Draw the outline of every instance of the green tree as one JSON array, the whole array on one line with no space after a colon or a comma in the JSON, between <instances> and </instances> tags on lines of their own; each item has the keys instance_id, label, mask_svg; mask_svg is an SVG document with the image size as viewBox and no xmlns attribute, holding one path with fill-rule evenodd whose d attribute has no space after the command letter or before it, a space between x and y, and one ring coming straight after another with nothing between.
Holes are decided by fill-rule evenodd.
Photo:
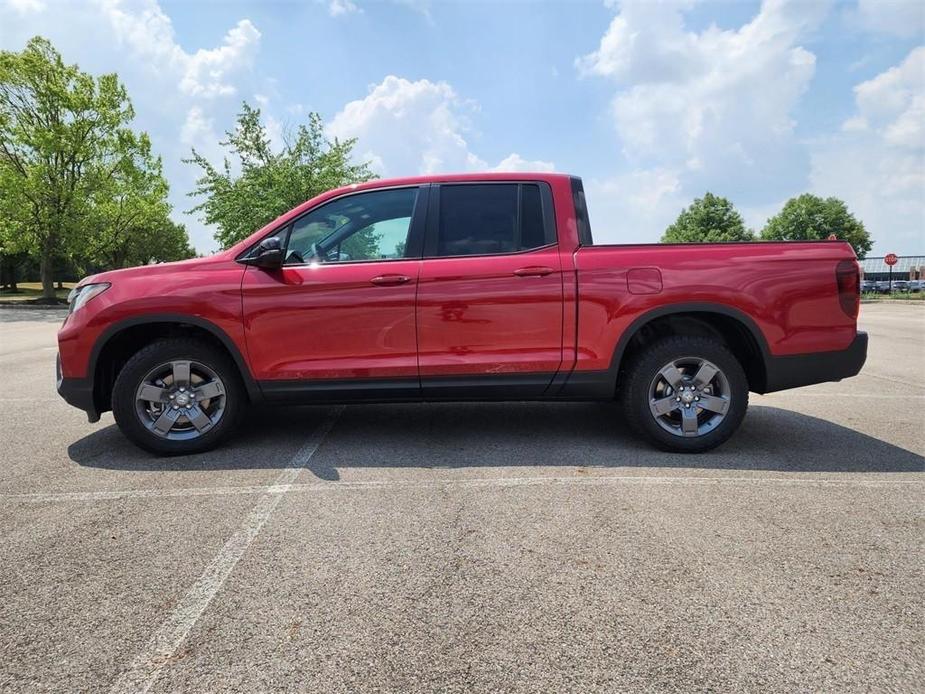
<instances>
[{"instance_id":1,"label":"green tree","mask_svg":"<svg viewBox=\"0 0 925 694\"><path fill-rule=\"evenodd\" d=\"M226 133L227 139L220 143L236 161L235 167L226 155L220 170L194 149L191 158L184 161L199 167L203 172L192 195L206 198L190 212L200 212L204 222L217 226L215 237L224 249L239 241L282 214L308 199L329 189L374 178L367 164L351 164L351 154L356 140L330 141L325 137L322 119L318 114L311 113L307 122L285 136L282 148L274 152L265 127L261 122L260 111L244 103L234 130Z\"/></svg>"},{"instance_id":2,"label":"green tree","mask_svg":"<svg viewBox=\"0 0 925 694\"><path fill-rule=\"evenodd\" d=\"M107 268L116 268L188 258L194 255L184 226L173 222L169 216L171 207L167 201L168 186L163 176L161 159L152 156L149 138L142 133L131 146L134 156L123 158L105 184L98 190L87 221L96 231L82 248L77 260Z\"/></svg>"},{"instance_id":3,"label":"green tree","mask_svg":"<svg viewBox=\"0 0 925 694\"><path fill-rule=\"evenodd\" d=\"M43 37L33 37L22 52L0 51L0 215L5 219L0 229L0 247L3 253L27 252L39 259L43 297L54 298L54 259L92 257L104 244L97 230L119 224L106 217L119 199L125 207L135 204L132 181L138 177L159 179L156 188L149 182L147 196L160 196L159 204L163 207L166 190L158 160L151 156L147 135L134 133L129 126L135 115L125 89L114 73L95 77L82 71L75 65L65 65L58 51Z\"/></svg>"},{"instance_id":4,"label":"green tree","mask_svg":"<svg viewBox=\"0 0 925 694\"><path fill-rule=\"evenodd\" d=\"M667 228L661 238L661 243L708 243L750 241L754 238L753 232L747 229L741 216L732 203L727 199L708 192L701 198L696 198L690 206L682 211L676 221Z\"/></svg>"},{"instance_id":5,"label":"green tree","mask_svg":"<svg viewBox=\"0 0 925 694\"><path fill-rule=\"evenodd\" d=\"M862 222L849 211L845 202L835 197L823 198L810 194L803 194L787 201L780 213L769 219L761 233L761 238L767 240L823 240L833 233L837 238L850 242L858 257L863 259L872 247L872 241Z\"/></svg>"}]
</instances>

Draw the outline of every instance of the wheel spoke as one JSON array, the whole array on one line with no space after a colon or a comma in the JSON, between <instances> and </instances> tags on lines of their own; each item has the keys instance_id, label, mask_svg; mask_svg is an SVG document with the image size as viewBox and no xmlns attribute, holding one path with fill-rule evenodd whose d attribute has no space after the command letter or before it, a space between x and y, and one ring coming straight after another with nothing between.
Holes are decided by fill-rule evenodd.
<instances>
[{"instance_id":1,"label":"wheel spoke","mask_svg":"<svg viewBox=\"0 0 925 694\"><path fill-rule=\"evenodd\" d=\"M174 384L173 382L174 387L183 386L188 386L190 382L190 361L176 361L171 363Z\"/></svg>"},{"instance_id":2,"label":"wheel spoke","mask_svg":"<svg viewBox=\"0 0 925 694\"><path fill-rule=\"evenodd\" d=\"M169 432L180 415L179 411L168 407L162 413L153 424L153 428L156 433L162 436L166 436Z\"/></svg>"},{"instance_id":3,"label":"wheel spoke","mask_svg":"<svg viewBox=\"0 0 925 694\"><path fill-rule=\"evenodd\" d=\"M667 397L650 401L650 408L653 415L657 417L667 414L675 409L679 406L675 396Z\"/></svg>"},{"instance_id":4,"label":"wheel spoke","mask_svg":"<svg viewBox=\"0 0 925 694\"><path fill-rule=\"evenodd\" d=\"M704 409L719 414L725 414L728 408L729 403L728 399L716 396L704 394L700 396L700 400L697 404Z\"/></svg>"},{"instance_id":5,"label":"wheel spoke","mask_svg":"<svg viewBox=\"0 0 925 694\"><path fill-rule=\"evenodd\" d=\"M659 374L675 391L679 390L683 382L683 377L674 364L669 364L660 370Z\"/></svg>"},{"instance_id":6,"label":"wheel spoke","mask_svg":"<svg viewBox=\"0 0 925 694\"><path fill-rule=\"evenodd\" d=\"M196 402L198 402L220 396L224 394L224 390L221 383L217 381L213 381L197 387L193 389L193 394Z\"/></svg>"},{"instance_id":7,"label":"wheel spoke","mask_svg":"<svg viewBox=\"0 0 925 694\"><path fill-rule=\"evenodd\" d=\"M193 406L187 413L187 417L200 434L212 427L212 422L209 416L198 406Z\"/></svg>"},{"instance_id":8,"label":"wheel spoke","mask_svg":"<svg viewBox=\"0 0 925 694\"><path fill-rule=\"evenodd\" d=\"M718 369L708 362L704 361L698 370L693 379L694 386L699 389L703 389L712 381L718 370Z\"/></svg>"},{"instance_id":9,"label":"wheel spoke","mask_svg":"<svg viewBox=\"0 0 925 694\"><path fill-rule=\"evenodd\" d=\"M142 385L138 392L137 398L148 402L159 403L165 402L168 398L166 389L147 383Z\"/></svg>"},{"instance_id":10,"label":"wheel spoke","mask_svg":"<svg viewBox=\"0 0 925 694\"><path fill-rule=\"evenodd\" d=\"M682 432L684 436L697 436L698 432L698 421L696 411L693 407L689 408L681 408L682 420Z\"/></svg>"}]
</instances>

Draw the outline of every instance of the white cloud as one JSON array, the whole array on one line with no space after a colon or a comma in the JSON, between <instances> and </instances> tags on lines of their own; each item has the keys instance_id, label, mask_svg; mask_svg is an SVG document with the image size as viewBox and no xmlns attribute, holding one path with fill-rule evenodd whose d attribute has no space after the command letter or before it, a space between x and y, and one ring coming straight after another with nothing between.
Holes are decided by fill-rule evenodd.
<instances>
[{"instance_id":1,"label":"white cloud","mask_svg":"<svg viewBox=\"0 0 925 694\"><path fill-rule=\"evenodd\" d=\"M865 126L878 132L891 145L921 147L925 138L925 64L925 46L915 49L898 65L854 87L858 115L849 120L846 125L859 119Z\"/></svg>"},{"instance_id":2,"label":"white cloud","mask_svg":"<svg viewBox=\"0 0 925 694\"><path fill-rule=\"evenodd\" d=\"M40 12L46 9L46 3L42 0L5 0L5 4L7 5L19 14L27 14L36 12Z\"/></svg>"},{"instance_id":3,"label":"white cloud","mask_svg":"<svg viewBox=\"0 0 925 694\"><path fill-rule=\"evenodd\" d=\"M331 121L328 129L330 134L341 139L358 138L359 153L380 163L382 174L389 175L470 169L478 162L469 150L464 134L469 129L467 117L474 105L463 101L449 84L422 79L414 82L390 74L379 84L373 85L365 98L348 103Z\"/></svg>"},{"instance_id":4,"label":"white cloud","mask_svg":"<svg viewBox=\"0 0 925 694\"><path fill-rule=\"evenodd\" d=\"M188 112L180 132L180 136L181 142L192 147L201 147L203 142L215 141L215 134L213 128L213 119L206 116L203 110L200 106L193 106Z\"/></svg>"},{"instance_id":5,"label":"white cloud","mask_svg":"<svg viewBox=\"0 0 925 694\"><path fill-rule=\"evenodd\" d=\"M611 105L612 118L625 155L636 165L674 167L695 172L699 183L717 188L732 180L738 185L766 185L768 179L793 165L797 148L792 112L801 95L806 91L815 71L815 57L798 42L821 23L828 10L828 3L807 3L796 0L765 0L755 18L738 29L722 30L713 25L697 33L686 28L684 11L692 5L690 1L666 2L624 0L596 50L575 61L580 74L602 76L613 80L618 87Z\"/></svg>"},{"instance_id":6,"label":"white cloud","mask_svg":"<svg viewBox=\"0 0 925 694\"><path fill-rule=\"evenodd\" d=\"M428 21L433 22L433 19L431 13L431 0L393 0L396 4L405 6L423 15Z\"/></svg>"},{"instance_id":7,"label":"white cloud","mask_svg":"<svg viewBox=\"0 0 925 694\"><path fill-rule=\"evenodd\" d=\"M259 45L261 34L249 19L243 19L227 32L220 46L188 53L177 42L172 22L155 0L140 0L131 4L118 0L98 0L99 6L112 27L120 44L149 62L153 72L169 71L175 74L180 90L186 94L199 97L212 97L234 95L237 90L234 83L234 75L250 67Z\"/></svg>"},{"instance_id":8,"label":"white cloud","mask_svg":"<svg viewBox=\"0 0 925 694\"><path fill-rule=\"evenodd\" d=\"M623 243L654 242L658 240L665 229L691 201L690 197L684 194L678 172L664 168L652 168L601 179L592 178L584 182L592 230L596 243Z\"/></svg>"},{"instance_id":9,"label":"white cloud","mask_svg":"<svg viewBox=\"0 0 925 694\"><path fill-rule=\"evenodd\" d=\"M925 4L918 0L858 0L857 15L857 21L865 29L906 37L921 36L925 29Z\"/></svg>"},{"instance_id":10,"label":"white cloud","mask_svg":"<svg viewBox=\"0 0 925 694\"><path fill-rule=\"evenodd\" d=\"M424 79L413 81L390 74L381 83L371 86L365 98L349 102L328 124L328 134L339 139L358 138L356 153L360 159L370 161L375 171L384 176L484 170L490 168L486 161L471 150L467 139L472 130L470 120L479 110L475 102L461 98L450 84ZM516 153L512 153L493 168L511 170L551 170L554 164L544 161L528 161Z\"/></svg>"},{"instance_id":11,"label":"white cloud","mask_svg":"<svg viewBox=\"0 0 925 694\"><path fill-rule=\"evenodd\" d=\"M512 153L492 168L493 171L504 172L551 172L555 170L554 163L540 160L526 160L517 153Z\"/></svg>"},{"instance_id":12,"label":"white cloud","mask_svg":"<svg viewBox=\"0 0 925 694\"><path fill-rule=\"evenodd\" d=\"M362 10L351 0L329 0L328 5L328 11L330 16L335 17L353 13L362 12Z\"/></svg>"},{"instance_id":13,"label":"white cloud","mask_svg":"<svg viewBox=\"0 0 925 694\"><path fill-rule=\"evenodd\" d=\"M841 133L816 143L813 149L810 179L813 191L842 198L866 225L876 244L874 252L921 252L925 245L925 108L925 47L917 47L901 63L854 87L856 114L846 121Z\"/></svg>"}]
</instances>

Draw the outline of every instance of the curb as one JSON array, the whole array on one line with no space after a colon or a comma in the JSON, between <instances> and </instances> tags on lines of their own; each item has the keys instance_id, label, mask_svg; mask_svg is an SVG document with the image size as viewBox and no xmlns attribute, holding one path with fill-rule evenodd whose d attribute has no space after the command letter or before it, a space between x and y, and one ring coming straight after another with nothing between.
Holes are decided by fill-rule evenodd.
<instances>
[{"instance_id":1,"label":"curb","mask_svg":"<svg viewBox=\"0 0 925 694\"><path fill-rule=\"evenodd\" d=\"M918 305L925 306L925 300L890 299L865 299L860 302L862 304L887 304L910 305Z\"/></svg>"},{"instance_id":2,"label":"curb","mask_svg":"<svg viewBox=\"0 0 925 694\"><path fill-rule=\"evenodd\" d=\"M46 304L33 304L26 302L4 302L0 301L0 309L34 310L67 310L68 306L65 304L52 305Z\"/></svg>"}]
</instances>

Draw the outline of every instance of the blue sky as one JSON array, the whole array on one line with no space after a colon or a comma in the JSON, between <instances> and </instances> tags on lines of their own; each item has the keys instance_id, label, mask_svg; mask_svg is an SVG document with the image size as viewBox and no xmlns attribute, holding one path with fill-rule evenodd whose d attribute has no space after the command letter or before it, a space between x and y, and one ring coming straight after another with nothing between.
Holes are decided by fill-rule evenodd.
<instances>
[{"instance_id":1,"label":"blue sky","mask_svg":"<svg viewBox=\"0 0 925 694\"><path fill-rule=\"evenodd\" d=\"M136 125L150 132L171 183L176 218L186 224L199 251L215 249L209 228L183 212L194 204L187 196L197 172L180 161L193 146L215 160L221 156L217 143L244 99L261 107L276 139L312 111L321 113L332 136L358 137L357 153L383 175L495 169L559 170L584 176L596 239L609 242L655 241L683 207L708 190L731 198L756 230L790 196L807 191L844 198L874 236L874 252L925 253L925 3L884 0L774 0L747 2L548 0L544 1L310 0L303 2L184 2L177 0L0 0L0 48L18 51L34 33L50 38L68 61L94 72L117 71L128 87L137 111Z\"/></svg>"}]
</instances>

